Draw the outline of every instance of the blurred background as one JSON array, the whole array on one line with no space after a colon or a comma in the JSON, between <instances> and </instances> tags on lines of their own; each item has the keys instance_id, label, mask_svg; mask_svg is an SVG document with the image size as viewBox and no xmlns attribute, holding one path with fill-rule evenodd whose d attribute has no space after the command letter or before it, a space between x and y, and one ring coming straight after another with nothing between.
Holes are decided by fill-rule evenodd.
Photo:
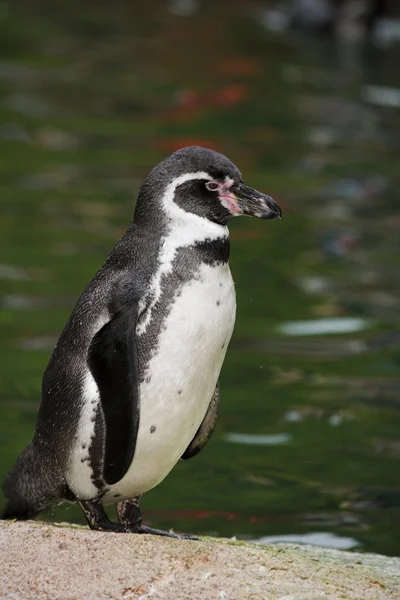
<instances>
[{"instance_id":1,"label":"blurred background","mask_svg":"<svg viewBox=\"0 0 400 600\"><path fill-rule=\"evenodd\" d=\"M142 504L147 523L180 531L266 541L285 540L400 555L400 412L399 233L400 9L394 0L327 0L259 1L175 0L136 2L18 1L0 3L0 155L1 217L0 480L32 436L40 395L41 377L51 352L75 302L130 221L141 180L158 161L182 145L201 144L225 153L241 168L246 182L278 199L285 216L279 223L238 218L231 226L232 246L231 267L237 288L238 307L237 325L221 378L222 410L213 440L197 458L178 465L163 483L144 497ZM83 522L80 510L66 504L44 516L49 519Z\"/></svg>"}]
</instances>

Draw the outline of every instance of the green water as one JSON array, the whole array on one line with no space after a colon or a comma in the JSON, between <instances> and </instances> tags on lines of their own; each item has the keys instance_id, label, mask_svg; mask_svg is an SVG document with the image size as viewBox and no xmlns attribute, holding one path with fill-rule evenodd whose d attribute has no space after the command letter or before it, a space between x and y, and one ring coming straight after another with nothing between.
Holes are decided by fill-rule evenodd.
<instances>
[{"instance_id":1,"label":"green water","mask_svg":"<svg viewBox=\"0 0 400 600\"><path fill-rule=\"evenodd\" d=\"M266 32L247 4L233 3L229 15L222 3L207 3L192 17L173 16L165 4L148 1L136 9L118 2L108 9L70 1L65 8L44 2L15 2L13 11L2 4L0 19L0 127L1 244L0 479L31 437L40 396L41 377L55 342L77 298L130 221L140 182L153 165L178 146L197 143L224 151L243 171L245 182L276 197L284 211L282 222L237 219L231 226L232 246L231 266L238 295L237 324L221 377L222 406L218 426L208 447L195 459L178 465L167 479L141 501L147 523L197 533L245 538L325 532L339 539L351 537L361 550L400 555L400 382L398 157L399 109L368 104L368 85L395 87L400 83L393 50L373 50L290 36L274 37ZM293 335L289 321L313 321L322 328L319 335ZM52 510L45 518L83 522L78 509L66 506ZM339 334L340 318L360 320L343 322L360 329ZM323 333L326 319L333 319L334 333Z\"/></svg>"}]
</instances>

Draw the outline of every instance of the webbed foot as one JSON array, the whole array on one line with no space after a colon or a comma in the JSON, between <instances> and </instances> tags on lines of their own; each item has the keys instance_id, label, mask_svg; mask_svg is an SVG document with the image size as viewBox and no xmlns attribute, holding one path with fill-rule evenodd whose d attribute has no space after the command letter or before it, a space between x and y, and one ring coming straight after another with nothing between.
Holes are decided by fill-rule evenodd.
<instances>
[{"instance_id":1,"label":"webbed foot","mask_svg":"<svg viewBox=\"0 0 400 600\"><path fill-rule=\"evenodd\" d=\"M149 527L142 524L142 517L139 505L140 500L140 496L131 499L122 501L116 504L116 509L119 523L125 527L130 533L157 535L178 539L199 540L197 537L186 534L177 534L173 532L169 532Z\"/></svg>"}]
</instances>

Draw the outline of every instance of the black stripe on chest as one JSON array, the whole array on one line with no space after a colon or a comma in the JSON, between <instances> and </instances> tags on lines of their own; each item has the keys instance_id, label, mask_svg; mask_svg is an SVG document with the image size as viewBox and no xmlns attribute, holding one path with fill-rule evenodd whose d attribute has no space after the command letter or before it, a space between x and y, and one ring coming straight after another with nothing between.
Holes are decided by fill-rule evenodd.
<instances>
[{"instance_id":1,"label":"black stripe on chest","mask_svg":"<svg viewBox=\"0 0 400 600\"><path fill-rule=\"evenodd\" d=\"M201 262L211 265L223 264L228 262L230 254L230 242L228 237L224 238L218 238L214 240L210 240L196 243L193 247L201 258Z\"/></svg>"}]
</instances>

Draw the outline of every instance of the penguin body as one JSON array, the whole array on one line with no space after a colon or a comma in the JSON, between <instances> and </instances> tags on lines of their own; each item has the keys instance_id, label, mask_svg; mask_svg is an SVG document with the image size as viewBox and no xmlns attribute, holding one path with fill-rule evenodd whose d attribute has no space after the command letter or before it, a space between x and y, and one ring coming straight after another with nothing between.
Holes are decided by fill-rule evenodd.
<instances>
[{"instance_id":1,"label":"penguin body","mask_svg":"<svg viewBox=\"0 0 400 600\"><path fill-rule=\"evenodd\" d=\"M3 517L25 518L35 515L49 504L65 500L79 501L92 528L104 528L105 518L99 505L120 503L126 512L118 517L125 531L153 532L138 524L138 504L125 505L161 482L181 457L187 458L197 453L208 440L214 427L218 402L218 379L235 322L236 303L234 286L229 268L229 236L226 224L233 215L248 214L268 218L280 217L280 210L272 199L244 185L239 171L225 156L206 149L194 147L181 149L156 166L142 185L133 222L79 300L59 339L43 378L42 397L34 437L6 479L4 488L8 503ZM136 520L129 525L127 514L131 515L134 507Z\"/></svg>"},{"instance_id":2,"label":"penguin body","mask_svg":"<svg viewBox=\"0 0 400 600\"><path fill-rule=\"evenodd\" d=\"M115 502L114 494L118 493L124 498L130 498L144 493L160 483L179 460L194 437L205 416L215 389L234 325L236 308L234 286L229 269L226 264L213 266L201 264L195 272L195 278L183 285L164 322L154 353L150 359L139 389L140 403L140 420L134 458L124 478L112 486L102 502L107 503Z\"/></svg>"},{"instance_id":3,"label":"penguin body","mask_svg":"<svg viewBox=\"0 0 400 600\"><path fill-rule=\"evenodd\" d=\"M137 378L138 383L138 396L136 409L140 415L133 457L126 474L112 485L104 485L103 504L115 503L115 498L123 499L142 494L155 486L168 474L187 448L204 418L214 392L235 322L236 302L234 286L227 260L228 244L227 228L213 224L193 236L199 243L214 236L222 247L204 263L204 250L194 247L192 243L175 248L180 237L173 227L163 241L164 251L157 261L157 270L141 292L139 302L141 318L137 321L135 333L138 357ZM96 472L102 468L103 456L91 452L90 440L95 439L96 416L101 409L99 390L89 368L83 363L83 386L81 390L81 402L78 408L79 415L78 436L72 445L66 478L66 482L74 494L85 499L96 497L103 488L98 485ZM99 331L109 315L101 316L93 327ZM111 421L118 437L121 423Z\"/></svg>"}]
</instances>

